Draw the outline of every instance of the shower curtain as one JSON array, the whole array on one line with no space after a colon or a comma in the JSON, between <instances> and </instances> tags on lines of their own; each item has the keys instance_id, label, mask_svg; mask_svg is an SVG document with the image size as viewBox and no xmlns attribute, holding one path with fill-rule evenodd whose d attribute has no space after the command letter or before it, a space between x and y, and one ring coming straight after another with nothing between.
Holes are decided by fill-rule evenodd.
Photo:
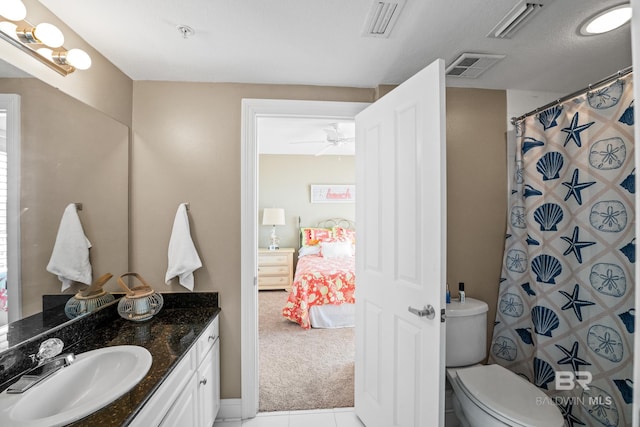
<instances>
[{"instance_id":1,"label":"shower curtain","mask_svg":"<svg viewBox=\"0 0 640 427\"><path fill-rule=\"evenodd\" d=\"M516 146L510 194L507 230L496 319L488 362L500 364L522 376L546 392L549 399L531 403L535 405L556 404L563 414L566 426L625 426L631 424L633 363L635 230L635 183L632 73L516 123Z\"/></svg>"}]
</instances>

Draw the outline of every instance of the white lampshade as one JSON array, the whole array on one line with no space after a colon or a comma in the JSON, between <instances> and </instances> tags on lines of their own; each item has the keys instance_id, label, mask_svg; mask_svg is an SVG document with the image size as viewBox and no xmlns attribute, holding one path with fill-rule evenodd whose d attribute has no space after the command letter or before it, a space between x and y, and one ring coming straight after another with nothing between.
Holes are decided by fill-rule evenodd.
<instances>
[{"instance_id":1,"label":"white lampshade","mask_svg":"<svg viewBox=\"0 0 640 427\"><path fill-rule=\"evenodd\" d=\"M80 49L75 48L69 50L66 55L66 61L72 66L80 70L85 70L91 67L92 62L90 57L87 53Z\"/></svg>"},{"instance_id":2,"label":"white lampshade","mask_svg":"<svg viewBox=\"0 0 640 427\"><path fill-rule=\"evenodd\" d=\"M49 60L51 61L53 57L53 53L52 49L43 47L44 48L41 48L37 49L37 53Z\"/></svg>"},{"instance_id":3,"label":"white lampshade","mask_svg":"<svg viewBox=\"0 0 640 427\"><path fill-rule=\"evenodd\" d=\"M0 31L17 40L18 40L18 37L16 33L17 25L7 21L2 21L4 22L0 22Z\"/></svg>"},{"instance_id":4,"label":"white lampshade","mask_svg":"<svg viewBox=\"0 0 640 427\"><path fill-rule=\"evenodd\" d=\"M35 26L34 34L35 38L44 44L52 48L56 48L62 46L64 42L64 36L60 30L55 26L51 24L47 23L42 23Z\"/></svg>"},{"instance_id":5,"label":"white lampshade","mask_svg":"<svg viewBox=\"0 0 640 427\"><path fill-rule=\"evenodd\" d=\"M285 225L285 214L284 209L280 208L265 208L263 212L263 218L262 225Z\"/></svg>"},{"instance_id":6,"label":"white lampshade","mask_svg":"<svg viewBox=\"0 0 640 427\"><path fill-rule=\"evenodd\" d=\"M21 0L4 0L0 2L0 15L4 16L7 19L13 21L20 21L25 19L26 15L26 8L24 4Z\"/></svg>"}]
</instances>

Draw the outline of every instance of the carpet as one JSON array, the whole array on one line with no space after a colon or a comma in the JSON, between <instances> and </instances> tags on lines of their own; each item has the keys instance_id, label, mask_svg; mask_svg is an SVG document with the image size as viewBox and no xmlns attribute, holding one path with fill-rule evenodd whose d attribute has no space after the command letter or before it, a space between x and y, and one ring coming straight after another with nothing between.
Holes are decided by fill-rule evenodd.
<instances>
[{"instance_id":1,"label":"carpet","mask_svg":"<svg viewBox=\"0 0 640 427\"><path fill-rule=\"evenodd\" d=\"M355 339L354 328L324 329L303 330L299 325L284 318L281 313L289 294L284 291L260 291L258 299L259 311L259 411L263 412L354 407L354 373Z\"/></svg>"}]
</instances>

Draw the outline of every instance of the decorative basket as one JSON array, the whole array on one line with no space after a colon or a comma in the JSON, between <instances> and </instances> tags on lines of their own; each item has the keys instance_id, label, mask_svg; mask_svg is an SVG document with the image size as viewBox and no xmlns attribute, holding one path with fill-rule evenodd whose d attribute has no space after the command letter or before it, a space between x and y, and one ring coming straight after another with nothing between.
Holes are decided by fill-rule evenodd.
<instances>
[{"instance_id":1,"label":"decorative basket","mask_svg":"<svg viewBox=\"0 0 640 427\"><path fill-rule=\"evenodd\" d=\"M81 315L92 312L98 308L115 300L115 297L102 289L103 285L114 276L108 272L102 276L98 278L95 282L85 289L77 293L66 302L65 307L65 313L68 318L72 319Z\"/></svg>"},{"instance_id":2,"label":"decorative basket","mask_svg":"<svg viewBox=\"0 0 640 427\"><path fill-rule=\"evenodd\" d=\"M148 320L160 311L163 306L163 298L161 294L155 292L153 288L145 282L143 278L137 273L130 272L121 275L118 279L118 283L125 292L125 294L120 300L118 304L118 312L121 317L125 319L140 322ZM142 284L131 288L126 285L122 278L128 276L133 276Z\"/></svg>"}]
</instances>

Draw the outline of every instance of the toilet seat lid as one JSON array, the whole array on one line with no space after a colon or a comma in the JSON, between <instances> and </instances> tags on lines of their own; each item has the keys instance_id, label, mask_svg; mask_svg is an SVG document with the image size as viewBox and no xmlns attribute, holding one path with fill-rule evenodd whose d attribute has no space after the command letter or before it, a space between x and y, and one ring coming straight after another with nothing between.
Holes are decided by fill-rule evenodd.
<instances>
[{"instance_id":1,"label":"toilet seat lid","mask_svg":"<svg viewBox=\"0 0 640 427\"><path fill-rule=\"evenodd\" d=\"M457 370L457 378L465 394L473 401L485 410L500 419L504 419L522 426L562 426L564 422L560 411L552 402L551 398L535 386L516 374L499 365L495 364L461 369Z\"/></svg>"}]
</instances>

